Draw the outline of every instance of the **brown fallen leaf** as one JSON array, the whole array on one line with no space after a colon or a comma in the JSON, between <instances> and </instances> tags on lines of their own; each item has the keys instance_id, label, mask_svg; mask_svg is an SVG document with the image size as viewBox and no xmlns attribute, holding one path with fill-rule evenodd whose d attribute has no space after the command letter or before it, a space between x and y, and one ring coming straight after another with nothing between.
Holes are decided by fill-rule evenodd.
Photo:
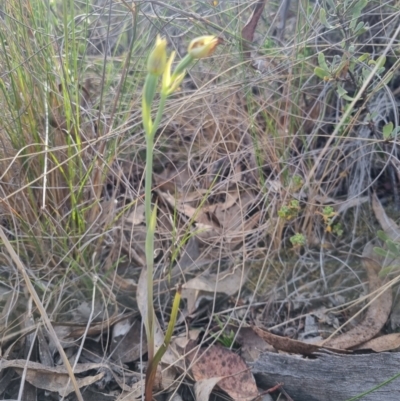
<instances>
[{"instance_id":1,"label":"brown fallen leaf","mask_svg":"<svg viewBox=\"0 0 400 401\"><path fill-rule=\"evenodd\" d=\"M269 344L273 346L277 350L295 354L310 355L319 351L322 349L327 349L334 352L343 353L343 350L337 349L330 347L307 343L286 337L279 336L269 332L270 331L263 330L255 326L251 326L254 332L258 335Z\"/></svg>"},{"instance_id":2,"label":"brown fallen leaf","mask_svg":"<svg viewBox=\"0 0 400 401\"><path fill-rule=\"evenodd\" d=\"M194 387L196 399L196 401L209 401L209 399L210 395L214 388L217 384L222 378L220 377L213 377L215 378L211 378L202 380L196 382Z\"/></svg>"},{"instance_id":3,"label":"brown fallen leaf","mask_svg":"<svg viewBox=\"0 0 400 401\"><path fill-rule=\"evenodd\" d=\"M230 350L217 345L213 345L209 347L203 347L198 350L194 349L187 354L187 361L191 363L191 371L196 382L203 381L208 379L219 378L217 385L220 389L227 393L234 401L251 401L259 395L255 380L248 367L241 357Z\"/></svg>"},{"instance_id":4,"label":"brown fallen leaf","mask_svg":"<svg viewBox=\"0 0 400 401\"><path fill-rule=\"evenodd\" d=\"M202 299L213 299L216 293L222 293L229 296L233 295L239 291L244 283L248 272L242 270L241 266L236 266L233 271L225 272L218 274L212 274L204 273L186 282L182 287L182 298L187 299L187 309L189 314L192 314L196 309Z\"/></svg>"},{"instance_id":5,"label":"brown fallen leaf","mask_svg":"<svg viewBox=\"0 0 400 401\"><path fill-rule=\"evenodd\" d=\"M380 264L374 260L368 257L363 257L363 265L367 271L369 287L369 291L371 294L377 291L376 298L370 303L365 316L361 323L352 329L345 333L335 338L325 340L318 345L325 346L341 349L351 349L375 337L380 331L387 321L392 307L392 293L391 289L382 290L377 297L378 292L382 287L383 283L378 274L381 269Z\"/></svg>"},{"instance_id":6,"label":"brown fallen leaf","mask_svg":"<svg viewBox=\"0 0 400 401\"><path fill-rule=\"evenodd\" d=\"M225 201L219 202L206 203L196 207L192 205L193 199L197 198L195 205L201 201L202 199L197 192L183 196L175 195L160 191L157 192L168 204L195 223L196 228L195 232L196 238L202 241L223 241L226 246L234 247L243 241L245 235L251 230L259 224L260 216L259 212L249 215L247 212L253 209L256 195L250 191L246 192L241 192L232 190L224 193Z\"/></svg>"},{"instance_id":7,"label":"brown fallen leaf","mask_svg":"<svg viewBox=\"0 0 400 401\"><path fill-rule=\"evenodd\" d=\"M76 324L74 322L73 327L71 324L59 323L55 323L56 326L67 327L71 327L71 330L67 337L70 338L78 338L84 335L91 336L95 336L102 333L110 327L120 321L123 320L132 315L132 313L127 314L115 314L101 322L91 324L88 330L86 325Z\"/></svg>"},{"instance_id":8,"label":"brown fallen leaf","mask_svg":"<svg viewBox=\"0 0 400 401\"><path fill-rule=\"evenodd\" d=\"M400 349L400 333L394 333L378 337L366 342L355 348L357 350L363 350L370 349L376 352L394 351Z\"/></svg>"},{"instance_id":9,"label":"brown fallen leaf","mask_svg":"<svg viewBox=\"0 0 400 401\"><path fill-rule=\"evenodd\" d=\"M261 353L269 351L272 352L276 352L273 346L268 343L261 338L254 331L251 327L242 327L239 331L236 336L236 341L240 344L241 354L242 358L248 363L253 362L258 359Z\"/></svg>"},{"instance_id":10,"label":"brown fallen leaf","mask_svg":"<svg viewBox=\"0 0 400 401\"><path fill-rule=\"evenodd\" d=\"M133 320L128 318L115 324L112 329L112 334L110 346L110 355L113 361L116 361L122 363L132 362L140 358L142 352L146 352L147 348L147 342L145 336L144 337L141 344L141 323L139 319Z\"/></svg>"},{"instance_id":11,"label":"brown fallen leaf","mask_svg":"<svg viewBox=\"0 0 400 401\"><path fill-rule=\"evenodd\" d=\"M134 384L133 384L129 390L125 388L123 390L116 400L117 401L134 401L138 400L143 397L145 383L145 379L143 379ZM120 386L121 388L121 384L119 384Z\"/></svg>"},{"instance_id":12,"label":"brown fallen leaf","mask_svg":"<svg viewBox=\"0 0 400 401\"><path fill-rule=\"evenodd\" d=\"M0 359L0 371L7 368L13 368L21 376L26 367L26 373L25 380L34 386L34 387L54 392L58 392L61 396L66 396L75 390L70 381L69 374L64 366L48 367L40 363L23 360L10 360ZM75 377L79 388L90 385L101 379L104 375L104 371L94 376L88 376L81 378ZM75 374L85 372L89 370L107 367L105 368L109 369L107 365L87 363L85 364L79 364L75 367L74 372Z\"/></svg>"},{"instance_id":13,"label":"brown fallen leaf","mask_svg":"<svg viewBox=\"0 0 400 401\"><path fill-rule=\"evenodd\" d=\"M400 237L400 230L398 226L393 219L388 216L387 215L376 194L377 193L373 193L372 198L372 208L374 212L375 216L385 233L393 240L398 240Z\"/></svg>"},{"instance_id":14,"label":"brown fallen leaf","mask_svg":"<svg viewBox=\"0 0 400 401\"><path fill-rule=\"evenodd\" d=\"M250 43L253 42L254 34L259 20L261 16L265 6L266 0L261 0L257 2L255 7L249 19L246 24L243 28L241 33L243 41L242 42L242 47L244 51L243 54L246 60L251 57L251 50Z\"/></svg>"}]
</instances>

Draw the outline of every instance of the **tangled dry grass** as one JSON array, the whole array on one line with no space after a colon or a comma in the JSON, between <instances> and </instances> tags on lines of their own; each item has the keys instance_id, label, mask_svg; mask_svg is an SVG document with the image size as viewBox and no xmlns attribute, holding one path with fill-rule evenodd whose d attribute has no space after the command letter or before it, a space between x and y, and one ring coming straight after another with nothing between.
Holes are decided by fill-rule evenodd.
<instances>
[{"instance_id":1,"label":"tangled dry grass","mask_svg":"<svg viewBox=\"0 0 400 401\"><path fill-rule=\"evenodd\" d=\"M109 342L117 321L137 316L136 290L140 272L145 263L144 250L145 227L143 202L145 141L140 116L140 100L145 60L157 32L165 35L179 56L192 37L210 32L225 40L214 58L194 65L179 92L169 99L154 150L154 201L159 207L155 258L158 313L161 322L168 321L171 288L179 281L186 283L205 275L208 283L233 274L235 281L214 286L214 292L188 286L177 333L185 331L184 318L194 327L205 327L204 341L208 340L214 312L226 322L241 326L250 315L261 318L267 326L278 325L320 301L334 307L334 297L344 293L346 302L360 291L357 256L365 243L376 237L378 226L371 216L370 195L376 192L396 218L400 203L398 146L399 72L399 1L369 1L360 16L323 4L329 15L321 17L321 4L305 1L292 2L286 14L271 2L258 22L249 57L242 46L242 30L257 2L230 2L160 1L128 2L95 1L87 4L62 1L46 4L27 0L1 5L0 101L2 113L0 127L0 202L1 226L30 279L50 320L56 325L59 343L73 355L79 350L82 360L121 362L110 353ZM3 311L1 315L2 349L12 358L27 347L25 341L41 324L16 262L1 243L0 265ZM1 393L15 399L20 387L10 385ZM351 25L352 18L369 26L363 33ZM323 68L327 64L326 77L319 77L314 67ZM90 349L90 338L102 338ZM113 387L111 376L103 386ZM53 363L57 351L50 347Z\"/></svg>"}]
</instances>

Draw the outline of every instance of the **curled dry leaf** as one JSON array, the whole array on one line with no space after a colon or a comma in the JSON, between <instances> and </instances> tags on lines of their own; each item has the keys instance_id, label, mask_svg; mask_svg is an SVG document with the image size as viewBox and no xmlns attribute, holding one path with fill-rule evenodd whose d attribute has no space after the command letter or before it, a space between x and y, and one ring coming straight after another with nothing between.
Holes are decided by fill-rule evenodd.
<instances>
[{"instance_id":1,"label":"curled dry leaf","mask_svg":"<svg viewBox=\"0 0 400 401\"><path fill-rule=\"evenodd\" d=\"M358 350L363 350L370 349L376 352L395 351L400 350L400 333L391 333L393 334L384 335L366 342L355 348Z\"/></svg>"},{"instance_id":2,"label":"curled dry leaf","mask_svg":"<svg viewBox=\"0 0 400 401\"><path fill-rule=\"evenodd\" d=\"M382 289L383 283L378 274L382 267L374 260L364 256L363 263L368 275L369 291L374 298L370 303L365 316L361 323L349 331L334 338L323 341L320 345L342 349L351 349L375 337L383 327L388 319L392 305L392 292L390 288Z\"/></svg>"},{"instance_id":3,"label":"curled dry leaf","mask_svg":"<svg viewBox=\"0 0 400 401\"><path fill-rule=\"evenodd\" d=\"M112 331L112 337L110 347L111 358L115 361L123 363L131 362L139 359L141 352L147 352L147 344L145 336L141 336L141 325L140 320L135 320L133 323L131 319L128 318L114 324Z\"/></svg>"},{"instance_id":4,"label":"curled dry leaf","mask_svg":"<svg viewBox=\"0 0 400 401\"><path fill-rule=\"evenodd\" d=\"M237 334L236 340L241 346L241 355L247 363L256 361L259 357L262 352L275 352L275 350L272 345L271 345L265 341L258 335L253 331L251 327L242 327Z\"/></svg>"},{"instance_id":5,"label":"curled dry leaf","mask_svg":"<svg viewBox=\"0 0 400 401\"><path fill-rule=\"evenodd\" d=\"M255 326L252 326L253 331L263 339L277 350L295 354L310 355L319 351L323 348L328 349L335 352L343 352L342 350L329 347L323 347L319 345L307 343L286 337L279 336L269 332L270 331L263 330Z\"/></svg>"},{"instance_id":6,"label":"curled dry leaf","mask_svg":"<svg viewBox=\"0 0 400 401\"><path fill-rule=\"evenodd\" d=\"M243 28L241 33L243 41L242 42L243 50L244 50L243 54L246 59L251 58L251 42L253 42L254 34L259 20L261 16L265 6L265 1L258 1L249 19L246 24Z\"/></svg>"},{"instance_id":7,"label":"curled dry leaf","mask_svg":"<svg viewBox=\"0 0 400 401\"><path fill-rule=\"evenodd\" d=\"M113 314L111 317L100 322L95 322L90 325L89 329L87 329L86 325L78 324L74 324L73 329L69 326L64 326L60 322L56 327L60 327L56 332L61 334L65 340L70 339L74 339L79 338L86 334L88 336L96 336L102 333L107 329L118 322L127 318L133 314ZM67 346L63 344L63 347Z\"/></svg>"},{"instance_id":8,"label":"curled dry leaf","mask_svg":"<svg viewBox=\"0 0 400 401\"><path fill-rule=\"evenodd\" d=\"M242 272L241 267L235 267L232 272L228 272L216 275L203 273L205 274L194 278L186 283L182 286L182 298L187 299L187 305L188 313L191 314L196 310L201 299L205 298L209 299L213 299L215 293L221 293L230 296L238 292L244 284L247 272Z\"/></svg>"},{"instance_id":9,"label":"curled dry leaf","mask_svg":"<svg viewBox=\"0 0 400 401\"><path fill-rule=\"evenodd\" d=\"M66 396L74 391L74 388L70 381L69 374L64 366L52 367L48 367L40 363L23 360L10 360L0 359L0 372L7 368L13 368L21 376L26 367L26 373L25 380L27 381L35 387L53 392L57 392L62 396ZM81 378L76 378L79 388L87 386L100 380L104 375L104 371L94 376L88 376ZM75 367L74 372L76 374L85 372L89 370L103 368L109 369L107 365L86 363L88 364L79 364Z\"/></svg>"},{"instance_id":10,"label":"curled dry leaf","mask_svg":"<svg viewBox=\"0 0 400 401\"><path fill-rule=\"evenodd\" d=\"M202 380L196 382L194 387L195 391L196 401L209 401L209 398L212 391L216 385L221 379L221 377L213 377L215 378L211 378Z\"/></svg>"},{"instance_id":11,"label":"curled dry leaf","mask_svg":"<svg viewBox=\"0 0 400 401\"><path fill-rule=\"evenodd\" d=\"M254 326L252 328L259 336L278 350L293 353L298 353L306 355L314 353L323 348L338 352L351 349L372 339L378 334L387 321L392 307L392 294L391 289L383 289L383 283L378 275L381 267L376 261L368 257L363 257L363 263L368 275L369 290L374 298L370 303L365 316L362 322L352 329L345 333L341 334L335 338L329 339L312 344L305 343L284 337L278 336Z\"/></svg>"},{"instance_id":12,"label":"curled dry leaf","mask_svg":"<svg viewBox=\"0 0 400 401\"><path fill-rule=\"evenodd\" d=\"M187 361L191 363L191 371L196 382L205 381L209 379L220 378L217 384L219 388L225 392L236 401L250 401L258 396L258 390L253 376L248 367L241 357L229 350L217 345L211 345L213 346L200 348L200 350L194 349L187 354Z\"/></svg>"},{"instance_id":13,"label":"curled dry leaf","mask_svg":"<svg viewBox=\"0 0 400 401\"><path fill-rule=\"evenodd\" d=\"M400 237L400 230L398 226L393 219L388 216L387 215L378 198L375 192L372 196L372 208L374 212L375 216L385 233L393 240L398 240Z\"/></svg>"},{"instance_id":14,"label":"curled dry leaf","mask_svg":"<svg viewBox=\"0 0 400 401\"><path fill-rule=\"evenodd\" d=\"M183 197L175 197L168 193L159 191L159 195L169 204L196 224L195 236L203 241L215 240L219 241L223 240L227 246L234 247L243 241L245 235L252 229L259 224L260 214L259 212L249 214L248 212L254 207L256 197L254 193L248 192L242 192L238 190L224 191L225 200L222 202L217 202L196 207L192 206L193 200L197 198L197 203L202 199L197 192L187 194Z\"/></svg>"}]
</instances>

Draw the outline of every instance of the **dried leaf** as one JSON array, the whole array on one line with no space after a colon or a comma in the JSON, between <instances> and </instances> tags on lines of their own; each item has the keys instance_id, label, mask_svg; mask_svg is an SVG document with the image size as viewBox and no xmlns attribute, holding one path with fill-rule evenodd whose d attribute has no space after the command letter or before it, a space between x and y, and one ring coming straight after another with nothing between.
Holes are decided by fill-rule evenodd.
<instances>
[{"instance_id":1,"label":"dried leaf","mask_svg":"<svg viewBox=\"0 0 400 401\"><path fill-rule=\"evenodd\" d=\"M216 275L210 274L204 274L189 281L182 286L182 298L187 299L187 305L188 313L191 314L196 310L201 299L213 299L215 293L222 293L231 296L239 291L245 281L246 274L243 274L241 269L238 267L233 270L233 272Z\"/></svg>"},{"instance_id":2,"label":"dried leaf","mask_svg":"<svg viewBox=\"0 0 400 401\"><path fill-rule=\"evenodd\" d=\"M72 331L68 334L68 338L79 338L86 334L88 336L94 336L98 335L102 333L114 324L121 320L122 320L129 316L129 314L113 314L110 318L98 323L94 323L90 325L89 329L87 329L86 325L77 324ZM58 325L62 328L62 323Z\"/></svg>"},{"instance_id":3,"label":"dried leaf","mask_svg":"<svg viewBox=\"0 0 400 401\"><path fill-rule=\"evenodd\" d=\"M378 292L373 297L379 296L370 303L363 321L351 330L332 339L323 341L320 345L343 349L350 349L375 337L380 331L388 319L392 305L392 293L391 289L382 289L382 282L378 275L382 267L375 260L365 257L363 257L363 265L368 273L369 291L371 293Z\"/></svg>"},{"instance_id":4,"label":"dried leaf","mask_svg":"<svg viewBox=\"0 0 400 401\"><path fill-rule=\"evenodd\" d=\"M398 240L400 237L400 229L394 221L394 220L387 216L387 215L378 198L375 192L372 196L372 208L377 219L382 228L387 235L393 240Z\"/></svg>"},{"instance_id":5,"label":"dried leaf","mask_svg":"<svg viewBox=\"0 0 400 401\"><path fill-rule=\"evenodd\" d=\"M211 345L213 346L200 348L199 353L195 348L187 355L187 359L191 363L191 371L196 382L214 378L221 378L218 382L217 386L235 400L239 401L249 401L258 396L258 390L253 376L248 367L241 357L229 350L217 345Z\"/></svg>"},{"instance_id":6,"label":"dried leaf","mask_svg":"<svg viewBox=\"0 0 400 401\"><path fill-rule=\"evenodd\" d=\"M221 379L221 377L216 377L214 378L213 378L201 380L195 383L194 389L195 391L196 401L209 401L209 398L212 391L216 385Z\"/></svg>"},{"instance_id":7,"label":"dried leaf","mask_svg":"<svg viewBox=\"0 0 400 401\"><path fill-rule=\"evenodd\" d=\"M400 333L391 333L393 334L384 335L366 342L362 344L355 349L360 350L370 349L376 352L395 351L399 350L400 346Z\"/></svg>"},{"instance_id":8,"label":"dried leaf","mask_svg":"<svg viewBox=\"0 0 400 401\"><path fill-rule=\"evenodd\" d=\"M116 401L135 401L141 398L143 395L145 384L145 380L143 379L136 383L128 390L124 389L124 390L118 397Z\"/></svg>"},{"instance_id":9,"label":"dried leaf","mask_svg":"<svg viewBox=\"0 0 400 401\"><path fill-rule=\"evenodd\" d=\"M259 20L261 16L265 6L265 0L261 0L263 1L258 1L249 19L244 27L241 32L243 41L242 40L242 45L244 52L244 56L246 59L251 57L251 48L249 42L251 43L253 40L255 31Z\"/></svg>"},{"instance_id":10,"label":"dried leaf","mask_svg":"<svg viewBox=\"0 0 400 401\"><path fill-rule=\"evenodd\" d=\"M145 206L144 204L141 204L134 206L132 212L127 216L125 221L131 224L133 225L131 226L136 226L141 224L144 223L145 219Z\"/></svg>"},{"instance_id":11,"label":"dried leaf","mask_svg":"<svg viewBox=\"0 0 400 401\"><path fill-rule=\"evenodd\" d=\"M41 363L46 366L50 366L50 367L54 366L54 362L48 341L47 340L44 335L43 329L44 328L40 326L37 331L38 343L39 358Z\"/></svg>"},{"instance_id":12,"label":"dried leaf","mask_svg":"<svg viewBox=\"0 0 400 401\"><path fill-rule=\"evenodd\" d=\"M233 247L242 242L247 232L259 224L260 213L253 213L248 217L248 213L254 205L255 198L255 194L248 192L243 193L238 190L233 190L224 193L225 201L202 205L201 207L194 207L190 204L196 199L196 205L201 199L198 192L185 194L184 198L175 197L168 193L159 191L159 195L170 205L176 209L181 213L196 223L196 237L204 241L208 240L223 241Z\"/></svg>"},{"instance_id":13,"label":"dried leaf","mask_svg":"<svg viewBox=\"0 0 400 401\"><path fill-rule=\"evenodd\" d=\"M113 326L112 337L110 349L112 358L114 361L118 361L122 363L131 362L139 359L141 352L147 352L147 345L145 336L142 336L142 345L141 342L141 325L140 320L135 320L132 324L131 319L126 319L117 323Z\"/></svg>"},{"instance_id":14,"label":"dried leaf","mask_svg":"<svg viewBox=\"0 0 400 401\"><path fill-rule=\"evenodd\" d=\"M59 393L62 397L74 392L74 388L70 380L69 374L64 366L52 367L48 367L40 363L23 360L10 360L0 359L0 371L7 368L13 368L20 376L26 367L26 373L25 380L37 388ZM87 376L83 378L75 377L79 388L92 384L99 380L104 376L104 371L94 376ZM74 370L75 374L82 373L89 370L102 368L106 367L108 370L108 365L98 364L78 364Z\"/></svg>"},{"instance_id":15,"label":"dried leaf","mask_svg":"<svg viewBox=\"0 0 400 401\"><path fill-rule=\"evenodd\" d=\"M237 335L236 340L241 346L241 355L243 359L247 362L253 362L257 360L262 352L274 352L275 350L272 346L262 339L253 331L251 327L242 327Z\"/></svg>"},{"instance_id":16,"label":"dried leaf","mask_svg":"<svg viewBox=\"0 0 400 401\"><path fill-rule=\"evenodd\" d=\"M282 337L261 329L253 325L252 328L256 334L257 334L264 340L278 350L290 353L305 355L310 355L319 351L323 348L331 350L335 352L342 352L341 350L330 347L322 347L321 345L317 345L295 340L287 337Z\"/></svg>"},{"instance_id":17,"label":"dried leaf","mask_svg":"<svg viewBox=\"0 0 400 401\"><path fill-rule=\"evenodd\" d=\"M214 213L201 209L193 207L189 204L190 197L186 195L184 200L179 200L174 197L168 193L160 192L160 194L170 205L178 210L178 211L194 221L197 227L203 234L207 233L207 235L216 236L220 231L220 224L215 217Z\"/></svg>"}]
</instances>

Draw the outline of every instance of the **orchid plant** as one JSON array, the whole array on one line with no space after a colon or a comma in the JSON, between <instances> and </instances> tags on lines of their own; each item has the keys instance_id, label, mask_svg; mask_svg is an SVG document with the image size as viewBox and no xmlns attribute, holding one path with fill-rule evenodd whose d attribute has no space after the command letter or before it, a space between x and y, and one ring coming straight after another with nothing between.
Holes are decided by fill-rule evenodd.
<instances>
[{"instance_id":1,"label":"orchid plant","mask_svg":"<svg viewBox=\"0 0 400 401\"><path fill-rule=\"evenodd\" d=\"M214 36L204 36L196 38L190 43L187 54L178 64L172 73L172 66L175 56L173 51L167 60L167 41L158 35L154 49L150 53L147 63L147 73L142 96L142 118L146 139L145 199L146 240L145 245L147 272L147 312L145 327L148 345L148 367L146 375L145 392L145 401L151 401L153 384L158 364L168 347L176 321L180 299L180 290L178 289L174 300L170 319L163 344L154 356L155 314L154 315L153 293L154 245L154 238L157 216L157 206L151 206L152 189L153 151L155 134L160 124L164 110L167 97L178 89L186 73L186 70L195 60L210 56L215 50L221 39ZM162 77L159 104L153 121L152 117L152 106L158 87L160 79Z\"/></svg>"}]
</instances>

